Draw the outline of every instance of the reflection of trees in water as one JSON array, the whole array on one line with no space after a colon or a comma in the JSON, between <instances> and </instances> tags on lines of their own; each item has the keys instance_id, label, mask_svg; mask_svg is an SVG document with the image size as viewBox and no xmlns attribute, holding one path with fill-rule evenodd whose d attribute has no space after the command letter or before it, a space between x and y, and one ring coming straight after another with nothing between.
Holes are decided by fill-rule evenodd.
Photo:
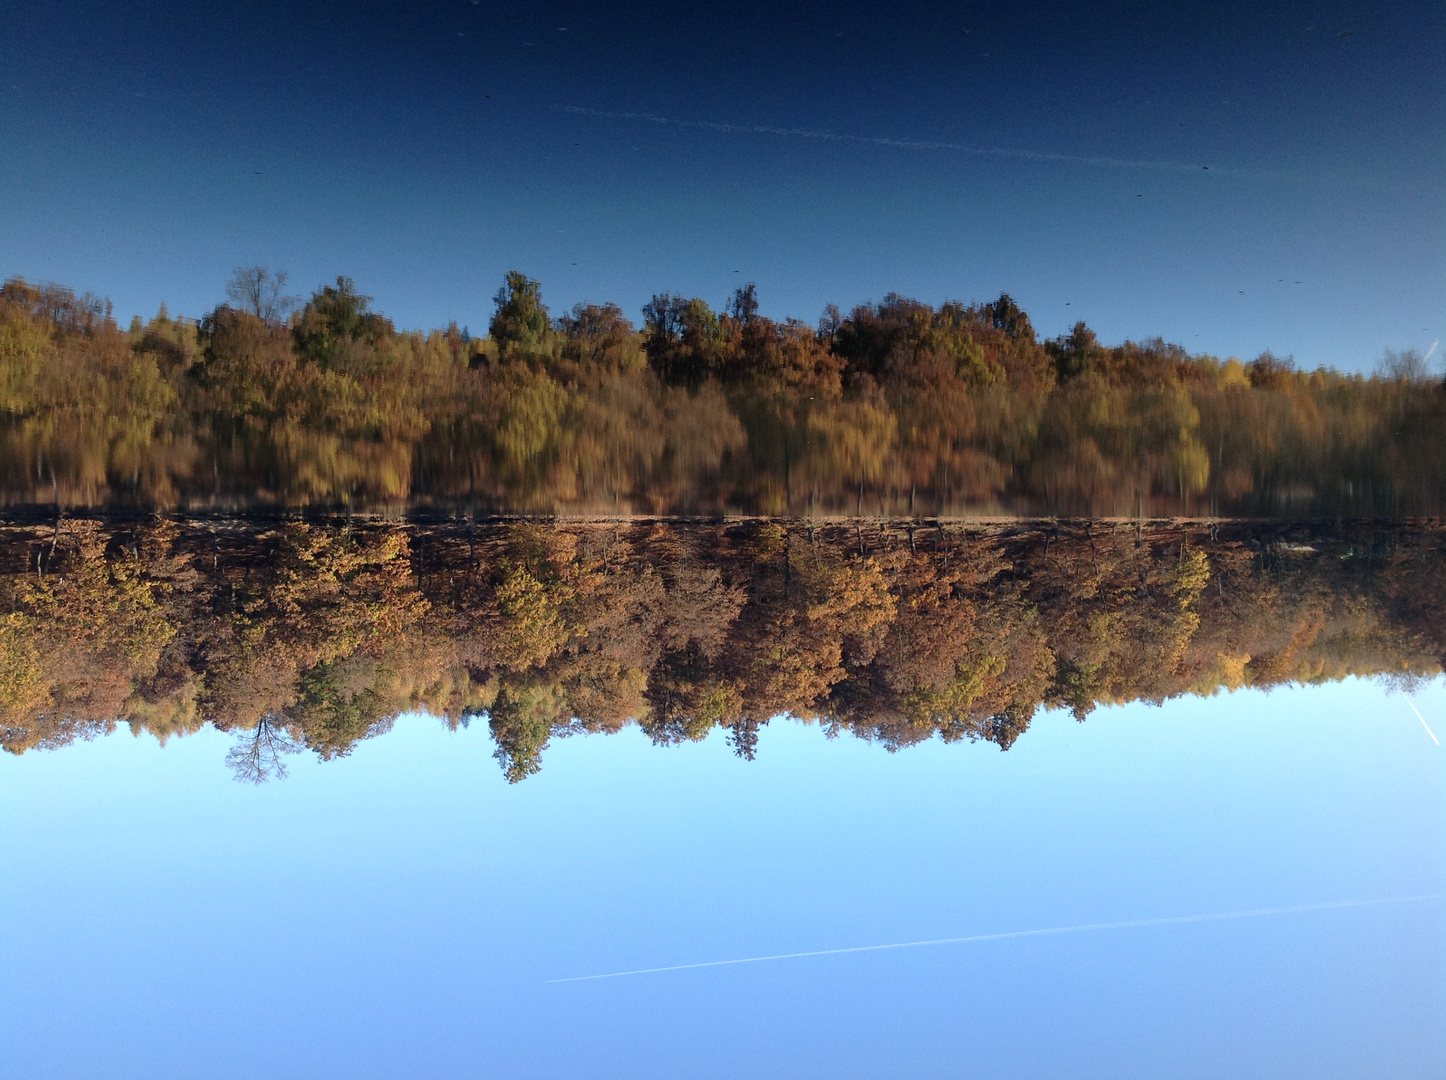
<instances>
[{"instance_id":1,"label":"reflection of trees in water","mask_svg":"<svg viewBox=\"0 0 1446 1080\"><path fill-rule=\"evenodd\" d=\"M655 296L638 328L614 305L583 305L552 319L535 280L507 274L487 338L456 328L400 332L342 277L291 313L279 279L258 266L239 271L226 304L197 321L160 314L123 332L96 299L13 280L0 287L0 499L73 506L388 506L400 504L537 512L952 514L985 507L1027 514L1295 514L1371 516L1439 513L1446 500L1446 388L1422 355L1388 352L1375 377L1302 370L1266 352L1249 363L1191 354L1158 339L1104 346L1083 322L1056 340L1039 340L1026 314L1006 295L989 304L925 304L899 296L827 314L817 327L763 317L748 285L720 313L698 298Z\"/></svg>"},{"instance_id":2,"label":"reflection of trees in water","mask_svg":"<svg viewBox=\"0 0 1446 1080\"><path fill-rule=\"evenodd\" d=\"M236 734L226 763L249 783L285 776L285 756L306 749L327 761L388 730L401 712L423 708L455 727L485 718L504 774L513 783L539 771L552 738L637 727L661 746L721 733L739 756L753 758L768 720L783 715L899 749L927 739L989 742L1008 750L1042 707L1067 709L1083 720L1097 705L1365 675L1405 688L1440 671L1446 652L1446 536L1439 527L1408 522L1349 525L1031 523L968 527L920 521L847 525L767 522L557 524L548 522L400 524L359 521L106 522L68 520L8 529L0 545L0 745L16 753L94 736L124 720L163 739L210 725Z\"/></svg>"},{"instance_id":3,"label":"reflection of trees in water","mask_svg":"<svg viewBox=\"0 0 1446 1080\"><path fill-rule=\"evenodd\" d=\"M260 784L272 779L284 779L287 774L284 756L300 752L303 747L269 715L260 718L251 729L238 731L236 741L226 755L226 764L239 781Z\"/></svg>"}]
</instances>

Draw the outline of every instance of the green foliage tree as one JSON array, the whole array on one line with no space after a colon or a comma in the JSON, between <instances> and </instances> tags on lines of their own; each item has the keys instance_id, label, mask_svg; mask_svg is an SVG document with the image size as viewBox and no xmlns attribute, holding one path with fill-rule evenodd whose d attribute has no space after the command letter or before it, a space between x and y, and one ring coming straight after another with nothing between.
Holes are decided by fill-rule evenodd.
<instances>
[{"instance_id":1,"label":"green foliage tree","mask_svg":"<svg viewBox=\"0 0 1446 1080\"><path fill-rule=\"evenodd\" d=\"M370 310L371 298L360 294L351 278L339 276L334 285L324 286L313 295L298 317L294 331L299 352L304 359L324 367L332 366L347 353L349 345L374 345L392 333L391 322Z\"/></svg>"},{"instance_id":2,"label":"green foliage tree","mask_svg":"<svg viewBox=\"0 0 1446 1080\"><path fill-rule=\"evenodd\" d=\"M547 308L542 302L540 283L517 271L508 271L504 283L494 297L495 310L489 325L489 334L504 356L517 352L526 353L545 351L551 327Z\"/></svg>"}]
</instances>

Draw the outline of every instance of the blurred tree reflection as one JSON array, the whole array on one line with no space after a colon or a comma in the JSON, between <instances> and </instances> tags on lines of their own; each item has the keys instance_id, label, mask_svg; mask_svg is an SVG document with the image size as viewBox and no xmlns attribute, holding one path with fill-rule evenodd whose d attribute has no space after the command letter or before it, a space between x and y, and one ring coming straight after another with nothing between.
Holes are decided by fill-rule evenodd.
<instances>
[{"instance_id":1,"label":"blurred tree reflection","mask_svg":"<svg viewBox=\"0 0 1446 1080\"><path fill-rule=\"evenodd\" d=\"M480 511L610 513L754 513L789 516L947 516L971 512L1143 517L1209 515L1386 516L1440 512L1446 499L1446 388L1419 353L1388 351L1373 377L1304 370L1267 352L1248 363L1187 352L1157 339L1106 346L1083 321L1057 339L1042 341L1015 300L933 306L895 294L845 312L831 305L816 327L766 317L751 283L716 310L701 298L659 293L644 306L639 328L614 304L580 304L554 319L538 282L515 270L504 277L486 338L458 328L399 331L346 276L321 288L291 314L282 276L251 266L227 286L231 301L195 321L159 314L122 332L102 300L12 278L0 290L0 498L15 503L87 507L461 507Z\"/></svg>"}]
</instances>

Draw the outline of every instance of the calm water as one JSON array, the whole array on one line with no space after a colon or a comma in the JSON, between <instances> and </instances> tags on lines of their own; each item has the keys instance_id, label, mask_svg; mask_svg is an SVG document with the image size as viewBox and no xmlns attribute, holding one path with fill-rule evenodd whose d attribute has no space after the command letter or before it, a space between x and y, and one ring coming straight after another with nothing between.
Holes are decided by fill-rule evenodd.
<instances>
[{"instance_id":1,"label":"calm water","mask_svg":"<svg viewBox=\"0 0 1446 1080\"><path fill-rule=\"evenodd\" d=\"M0 919L0 1075L20 1077L740 1076L1437 1077L1446 1069L1446 680L1442 676L1443 536L1430 522L1206 525L678 522L70 521L11 526L0 546L0 739Z\"/></svg>"}]
</instances>

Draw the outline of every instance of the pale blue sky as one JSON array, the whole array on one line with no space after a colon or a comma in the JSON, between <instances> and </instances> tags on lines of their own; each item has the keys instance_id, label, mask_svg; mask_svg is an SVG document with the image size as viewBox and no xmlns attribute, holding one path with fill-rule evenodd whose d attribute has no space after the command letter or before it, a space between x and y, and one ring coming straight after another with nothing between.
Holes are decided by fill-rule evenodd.
<instances>
[{"instance_id":1,"label":"pale blue sky","mask_svg":"<svg viewBox=\"0 0 1446 1080\"><path fill-rule=\"evenodd\" d=\"M552 986L551 978L673 963L1073 924L1446 891L1446 759L1404 702L1371 684L1348 684L1100 710L1081 726L1063 714L1043 715L1013 749L932 743L898 753L777 720L765 730L757 762L738 761L721 741L657 750L637 733L556 741L540 774L513 788L502 783L484 727L453 734L418 716L331 764L295 758L291 778L256 789L233 782L221 763L230 738L212 731L167 744L126 736L0 761L0 921L0 1075L20 1077L651 1077L771 1075L835 1077L1438 1077L1446 1067L1446 904L1435 902L770 963ZM1446 689L1439 682L1417 697L1425 717L1446 729Z\"/></svg>"}]
</instances>

